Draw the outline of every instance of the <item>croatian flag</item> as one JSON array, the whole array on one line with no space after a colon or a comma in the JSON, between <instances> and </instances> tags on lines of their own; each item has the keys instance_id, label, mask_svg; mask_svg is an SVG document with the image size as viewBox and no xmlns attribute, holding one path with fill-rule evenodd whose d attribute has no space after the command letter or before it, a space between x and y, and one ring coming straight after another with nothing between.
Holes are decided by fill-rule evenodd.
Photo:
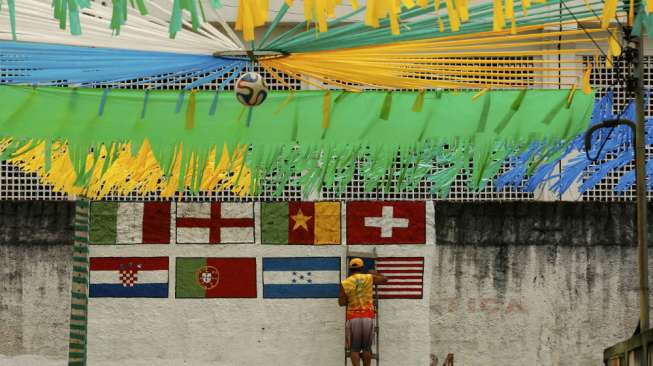
<instances>
[{"instance_id":1,"label":"croatian flag","mask_svg":"<svg viewBox=\"0 0 653 366\"><path fill-rule=\"evenodd\" d=\"M168 257L96 257L90 259L90 280L89 297L131 297L154 298L168 298Z\"/></svg>"},{"instance_id":2,"label":"croatian flag","mask_svg":"<svg viewBox=\"0 0 653 366\"><path fill-rule=\"evenodd\" d=\"M263 258L263 298L337 298L339 294L341 261L339 257L300 257L296 258Z\"/></svg>"}]
</instances>

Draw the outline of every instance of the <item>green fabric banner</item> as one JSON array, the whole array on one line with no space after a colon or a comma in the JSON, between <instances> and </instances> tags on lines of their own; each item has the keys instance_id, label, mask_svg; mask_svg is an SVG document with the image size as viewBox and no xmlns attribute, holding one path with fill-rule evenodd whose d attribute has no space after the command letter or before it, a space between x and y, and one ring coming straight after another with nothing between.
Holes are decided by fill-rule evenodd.
<instances>
[{"instance_id":1,"label":"green fabric banner","mask_svg":"<svg viewBox=\"0 0 653 366\"><path fill-rule=\"evenodd\" d=\"M507 156L526 148L535 140L546 146L533 159L533 164L541 164L564 148L564 144L587 127L595 96L566 90L522 90L491 91L474 99L475 91L451 92L428 91L417 104L418 92L381 92L372 91L361 93L334 92L326 99L323 91L271 92L262 106L254 107L249 122L247 109L238 102L232 92L221 92L215 114L209 114L216 92L197 92L194 98L172 91L150 91L146 99L142 90L110 90L103 102L103 90L43 87L0 86L0 139L11 139L0 159L11 158L18 147L28 141L46 141L46 156L52 141L67 142L69 154L78 174L77 185L83 185L84 163L88 149L119 142L130 142L134 154L147 139L160 166L164 171L174 158L176 149L182 152L184 164L189 164L191 153L200 157L200 167L212 147L234 149L239 143L251 146L245 161L255 180L252 192L267 183L283 187L286 183L303 185L310 190L335 185L339 189L348 183L354 172L356 159L360 161L359 171L366 179L366 188L406 189L428 175L434 180L441 180L446 194L447 182L461 169L466 169L471 158L474 164L474 174L470 182L471 188L481 189L486 180L494 176ZM431 176L433 163L443 168L436 174ZM192 183L188 189L199 190L199 184ZM323 111L329 111L326 125L323 119ZM412 107L421 104L416 113Z\"/></svg>"}]
</instances>

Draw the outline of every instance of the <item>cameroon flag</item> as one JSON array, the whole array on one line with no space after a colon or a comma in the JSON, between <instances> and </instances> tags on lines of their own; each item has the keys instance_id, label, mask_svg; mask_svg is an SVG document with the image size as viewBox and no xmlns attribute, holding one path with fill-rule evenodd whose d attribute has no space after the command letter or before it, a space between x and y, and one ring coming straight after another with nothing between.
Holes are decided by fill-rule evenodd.
<instances>
[{"instance_id":1,"label":"cameroon flag","mask_svg":"<svg viewBox=\"0 0 653 366\"><path fill-rule=\"evenodd\" d=\"M256 258L176 258L176 298L257 298L256 275Z\"/></svg>"},{"instance_id":2,"label":"cameroon flag","mask_svg":"<svg viewBox=\"0 0 653 366\"><path fill-rule=\"evenodd\" d=\"M269 203L262 203L261 210L261 232L263 244L340 244L341 211L339 202L273 202Z\"/></svg>"}]
</instances>

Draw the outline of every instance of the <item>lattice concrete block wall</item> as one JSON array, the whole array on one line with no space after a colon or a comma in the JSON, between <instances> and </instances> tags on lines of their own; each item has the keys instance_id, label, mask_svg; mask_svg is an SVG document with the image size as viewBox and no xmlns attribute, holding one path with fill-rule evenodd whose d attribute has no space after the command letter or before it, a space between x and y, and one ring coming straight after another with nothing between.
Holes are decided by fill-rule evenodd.
<instances>
[{"instance_id":1,"label":"lattice concrete block wall","mask_svg":"<svg viewBox=\"0 0 653 366\"><path fill-rule=\"evenodd\" d=\"M533 194L511 189L506 189L499 192L495 190L493 182L489 182L487 188L480 192L473 192L467 189L465 181L469 170L460 173L453 182L449 196L444 200L457 201L564 200L611 201L632 200L634 196L634 189L623 195L616 194L613 188L623 172L633 168L631 164L618 171L610 173L596 188L581 195L572 190L561 197L551 192L544 186ZM65 195L55 192L49 187L41 185L36 175L24 173L15 167L3 162L0 165L0 199L11 200L55 200L70 199ZM320 192L309 195L313 199L339 199L346 200L369 199L402 200L431 199L442 200L431 193L431 184L424 179L414 190L401 192L365 192L363 180L357 175L340 196L333 189L325 188ZM591 75L591 81L599 98L610 88L614 89L616 108L622 108L626 100L626 94L623 86L615 84L618 73L605 67L605 58L601 56ZM304 193L297 187L289 186L278 196L273 195L273 189L265 189L256 196L246 200L300 200ZM286 90L288 85L296 89L306 89L307 85L287 75L282 75L287 85L280 83L264 70L256 65L251 69L262 74L272 90ZM186 195L184 200L195 201L224 200L230 201L243 199L228 192L209 194ZM139 89L147 87L170 90L179 90L204 75L198 75L193 78L167 85L163 79L160 84L138 86ZM106 199L123 201L132 200L158 200L157 194L144 197L136 195L115 196ZM645 57L645 84L649 85L653 76L653 57ZM217 79L213 83L202 86L202 90L215 90L224 79ZM585 64L594 62L594 56L576 55ZM618 61L614 65L620 70L625 71L624 62ZM123 83L114 86L118 88L133 88ZM653 108L649 103L647 107L648 116L653 112ZM526 65L532 59L524 59Z\"/></svg>"}]
</instances>

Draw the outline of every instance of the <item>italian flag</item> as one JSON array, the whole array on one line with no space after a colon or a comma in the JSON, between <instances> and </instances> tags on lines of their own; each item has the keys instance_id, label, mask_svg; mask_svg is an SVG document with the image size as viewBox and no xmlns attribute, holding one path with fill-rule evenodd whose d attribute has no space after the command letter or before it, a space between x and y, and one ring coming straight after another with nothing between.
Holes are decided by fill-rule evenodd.
<instances>
[{"instance_id":1,"label":"italian flag","mask_svg":"<svg viewBox=\"0 0 653 366\"><path fill-rule=\"evenodd\" d=\"M273 202L271 203L262 203L261 210L262 232L262 244L340 244L341 210L339 202Z\"/></svg>"},{"instance_id":2,"label":"italian flag","mask_svg":"<svg viewBox=\"0 0 653 366\"><path fill-rule=\"evenodd\" d=\"M134 203L112 202L93 202L91 205L90 244L170 244L171 202L148 202Z\"/></svg>"},{"instance_id":3,"label":"italian flag","mask_svg":"<svg viewBox=\"0 0 653 366\"><path fill-rule=\"evenodd\" d=\"M256 273L256 258L176 258L176 298L257 298Z\"/></svg>"}]
</instances>

